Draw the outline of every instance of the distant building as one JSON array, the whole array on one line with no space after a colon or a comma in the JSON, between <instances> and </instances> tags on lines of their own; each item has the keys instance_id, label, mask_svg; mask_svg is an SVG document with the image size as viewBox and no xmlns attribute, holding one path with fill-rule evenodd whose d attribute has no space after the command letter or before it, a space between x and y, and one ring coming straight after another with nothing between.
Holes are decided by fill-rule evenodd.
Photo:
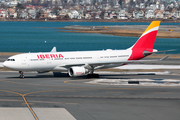
<instances>
[{"instance_id":1,"label":"distant building","mask_svg":"<svg viewBox=\"0 0 180 120\"><path fill-rule=\"evenodd\" d=\"M175 19L179 18L179 11L175 10L174 9L171 13L172 18Z\"/></svg>"},{"instance_id":2,"label":"distant building","mask_svg":"<svg viewBox=\"0 0 180 120\"><path fill-rule=\"evenodd\" d=\"M136 19L143 19L144 17L144 13L141 9L140 11L133 11L133 17Z\"/></svg>"},{"instance_id":3,"label":"distant building","mask_svg":"<svg viewBox=\"0 0 180 120\"><path fill-rule=\"evenodd\" d=\"M79 15L78 11L75 10L71 11L71 12L69 16L71 19L76 19L80 16Z\"/></svg>"},{"instance_id":4,"label":"distant building","mask_svg":"<svg viewBox=\"0 0 180 120\"><path fill-rule=\"evenodd\" d=\"M121 10L117 15L117 19L129 19L127 18L128 14L125 10Z\"/></svg>"},{"instance_id":5,"label":"distant building","mask_svg":"<svg viewBox=\"0 0 180 120\"><path fill-rule=\"evenodd\" d=\"M154 11L152 10L147 10L145 13L145 18L147 19L151 18L155 18L154 13Z\"/></svg>"},{"instance_id":6,"label":"distant building","mask_svg":"<svg viewBox=\"0 0 180 120\"><path fill-rule=\"evenodd\" d=\"M138 6L142 9L145 8L145 3L140 3L140 6Z\"/></svg>"},{"instance_id":7,"label":"distant building","mask_svg":"<svg viewBox=\"0 0 180 120\"><path fill-rule=\"evenodd\" d=\"M159 10L155 11L155 18L158 18L156 19L160 18L160 19L164 18L164 13L163 15L164 11L162 10Z\"/></svg>"},{"instance_id":8,"label":"distant building","mask_svg":"<svg viewBox=\"0 0 180 120\"><path fill-rule=\"evenodd\" d=\"M8 18L17 18L17 13L15 9L16 8L7 8L8 16Z\"/></svg>"},{"instance_id":9,"label":"distant building","mask_svg":"<svg viewBox=\"0 0 180 120\"><path fill-rule=\"evenodd\" d=\"M36 17L36 10L34 9L29 9L28 11L29 17L27 18L35 19Z\"/></svg>"},{"instance_id":10,"label":"distant building","mask_svg":"<svg viewBox=\"0 0 180 120\"><path fill-rule=\"evenodd\" d=\"M6 10L4 9L0 9L0 18L6 18Z\"/></svg>"},{"instance_id":11,"label":"distant building","mask_svg":"<svg viewBox=\"0 0 180 120\"><path fill-rule=\"evenodd\" d=\"M168 19L171 18L171 13L168 11L166 11L162 14L164 14L164 19Z\"/></svg>"},{"instance_id":12,"label":"distant building","mask_svg":"<svg viewBox=\"0 0 180 120\"><path fill-rule=\"evenodd\" d=\"M10 1L12 2L7 2L6 5L11 6L18 6L16 5L20 2Z\"/></svg>"},{"instance_id":13,"label":"distant building","mask_svg":"<svg viewBox=\"0 0 180 120\"><path fill-rule=\"evenodd\" d=\"M18 17L22 19L28 19L28 13L25 12L27 11L22 11L20 12Z\"/></svg>"}]
</instances>

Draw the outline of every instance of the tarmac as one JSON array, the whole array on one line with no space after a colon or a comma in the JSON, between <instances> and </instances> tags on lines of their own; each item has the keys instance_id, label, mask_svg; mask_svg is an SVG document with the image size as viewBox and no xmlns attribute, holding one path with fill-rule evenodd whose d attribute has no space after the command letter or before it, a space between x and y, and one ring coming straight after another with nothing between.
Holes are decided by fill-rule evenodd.
<instances>
[{"instance_id":1,"label":"tarmac","mask_svg":"<svg viewBox=\"0 0 180 120\"><path fill-rule=\"evenodd\" d=\"M39 74L34 72L24 72L25 79L19 79L19 73L14 71L0 71L0 118L3 120L41 120L77 120L117 120L121 119L132 120L153 120L167 120L171 119L175 120L179 120L180 114L180 86L179 88L180 75L177 68L176 72L171 72L172 70L161 72L132 72L128 71L124 72L96 71L100 76L100 78L88 78L84 76L72 78L67 76L65 73L60 73L58 77L54 77L52 73ZM9 56L0 56L0 63L5 59ZM167 60L164 65L171 65L171 61ZM178 63L179 59L173 59ZM153 66L153 63L149 64ZM142 84L146 83L146 85Z\"/></svg>"},{"instance_id":2,"label":"tarmac","mask_svg":"<svg viewBox=\"0 0 180 120\"><path fill-rule=\"evenodd\" d=\"M28 119L33 120L33 119L46 120L50 119L57 120L63 119L64 120L76 119L79 120L117 120L121 119L134 120L144 119L149 120L155 119L159 120L160 119L167 120L171 119L175 120L179 120L180 114L180 108L179 104L180 100L179 91L180 93L180 88L175 86L152 86L130 85L108 85L92 84L86 83L96 79L88 79L84 76L75 78L70 78L63 74L58 77L54 77L52 73L41 74L33 73L25 73L25 79L18 79L18 72L0 72L0 117L7 120L17 119L20 120ZM123 74L100 74L100 79L130 79L134 78L141 79L155 79L160 81L167 78L174 79L178 79L180 76L178 75L145 75L131 74L127 75Z\"/></svg>"}]
</instances>

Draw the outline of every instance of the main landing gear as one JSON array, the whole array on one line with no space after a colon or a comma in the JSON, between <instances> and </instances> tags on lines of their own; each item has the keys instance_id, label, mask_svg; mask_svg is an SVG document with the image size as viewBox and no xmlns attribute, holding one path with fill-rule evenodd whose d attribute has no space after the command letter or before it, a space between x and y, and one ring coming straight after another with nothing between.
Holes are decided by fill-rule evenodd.
<instances>
[{"instance_id":1,"label":"main landing gear","mask_svg":"<svg viewBox=\"0 0 180 120\"><path fill-rule=\"evenodd\" d=\"M23 71L19 71L20 76L18 76L22 79L24 79L24 76Z\"/></svg>"},{"instance_id":2,"label":"main landing gear","mask_svg":"<svg viewBox=\"0 0 180 120\"><path fill-rule=\"evenodd\" d=\"M91 69L90 74L87 74L87 78L99 78L99 74L94 74L94 67L91 66Z\"/></svg>"},{"instance_id":3,"label":"main landing gear","mask_svg":"<svg viewBox=\"0 0 180 120\"><path fill-rule=\"evenodd\" d=\"M99 74L87 74L87 78L99 78Z\"/></svg>"}]
</instances>

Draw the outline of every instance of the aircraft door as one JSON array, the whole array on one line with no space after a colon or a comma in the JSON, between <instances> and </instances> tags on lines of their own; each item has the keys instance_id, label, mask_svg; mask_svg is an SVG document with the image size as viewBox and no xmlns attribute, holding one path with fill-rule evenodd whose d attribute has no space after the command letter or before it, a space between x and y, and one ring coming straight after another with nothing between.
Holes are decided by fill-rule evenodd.
<instances>
[{"instance_id":1,"label":"aircraft door","mask_svg":"<svg viewBox=\"0 0 180 120\"><path fill-rule=\"evenodd\" d=\"M97 61L100 61L100 57L101 56L97 55L96 56Z\"/></svg>"}]
</instances>

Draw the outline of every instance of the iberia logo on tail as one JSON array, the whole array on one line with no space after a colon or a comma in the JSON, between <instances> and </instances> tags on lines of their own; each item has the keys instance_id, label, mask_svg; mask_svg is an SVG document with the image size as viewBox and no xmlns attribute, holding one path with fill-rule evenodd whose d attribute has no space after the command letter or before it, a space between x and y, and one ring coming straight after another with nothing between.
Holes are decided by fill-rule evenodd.
<instances>
[{"instance_id":1,"label":"iberia logo on tail","mask_svg":"<svg viewBox=\"0 0 180 120\"><path fill-rule=\"evenodd\" d=\"M153 48L157 33L159 28L160 22L161 21L153 21L144 32L138 40L133 46L128 49L133 51L132 52L132 53L129 59L127 60L137 60L141 59L146 56L144 53L149 53L147 52L151 53L153 52Z\"/></svg>"}]
</instances>

